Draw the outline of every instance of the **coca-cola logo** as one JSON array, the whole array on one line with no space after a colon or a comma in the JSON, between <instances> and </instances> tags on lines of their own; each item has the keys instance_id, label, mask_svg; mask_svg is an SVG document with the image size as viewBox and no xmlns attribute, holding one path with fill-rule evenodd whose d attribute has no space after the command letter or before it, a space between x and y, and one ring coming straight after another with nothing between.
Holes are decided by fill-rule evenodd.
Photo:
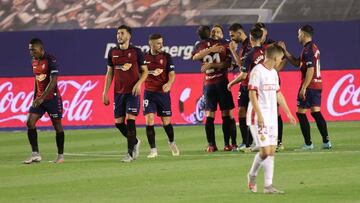
<instances>
[{"instance_id":1,"label":"coca-cola logo","mask_svg":"<svg viewBox=\"0 0 360 203\"><path fill-rule=\"evenodd\" d=\"M360 103L359 99L360 93L360 87L356 87L356 84L354 84L355 78L356 77L352 74L350 73L345 75L337 81L330 91L327 102L327 108L329 112L332 116L337 116L337 117L346 115L354 113L360 113ZM336 108L335 104L338 104L339 108Z\"/></svg>"},{"instance_id":2,"label":"coca-cola logo","mask_svg":"<svg viewBox=\"0 0 360 203\"><path fill-rule=\"evenodd\" d=\"M93 99L87 99L86 97L91 90L95 89L99 81L94 81L88 80L82 83L72 80L62 80L58 82L58 88L61 95L63 96L67 93L67 97L71 96L70 98L63 97L63 117L69 121L86 121L91 115L93 111L92 109ZM12 82L8 81L0 85L0 114L1 112L0 123L12 120L18 120L24 123L27 119L28 110L32 104L34 93L33 91L26 92L24 91L14 92L14 86ZM40 120L45 122L50 120L49 116L45 114Z\"/></svg>"}]
</instances>

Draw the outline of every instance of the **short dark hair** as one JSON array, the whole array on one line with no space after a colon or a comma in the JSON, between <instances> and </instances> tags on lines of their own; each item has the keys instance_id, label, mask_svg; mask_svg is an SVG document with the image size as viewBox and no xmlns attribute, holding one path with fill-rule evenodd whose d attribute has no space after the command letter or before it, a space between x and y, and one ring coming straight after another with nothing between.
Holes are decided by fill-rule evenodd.
<instances>
[{"instance_id":1,"label":"short dark hair","mask_svg":"<svg viewBox=\"0 0 360 203\"><path fill-rule=\"evenodd\" d=\"M209 38L210 36L210 27L205 25L202 25L198 27L197 32L197 33L201 40L204 40Z\"/></svg>"},{"instance_id":2,"label":"short dark hair","mask_svg":"<svg viewBox=\"0 0 360 203\"><path fill-rule=\"evenodd\" d=\"M265 24L261 22L256 22L258 23L255 23L253 27L263 28L266 29L266 28Z\"/></svg>"},{"instance_id":3,"label":"short dark hair","mask_svg":"<svg viewBox=\"0 0 360 203\"><path fill-rule=\"evenodd\" d=\"M117 28L117 30L124 29L131 35L132 35L132 31L131 27L128 26L123 24L124 25L122 25Z\"/></svg>"},{"instance_id":4,"label":"short dark hair","mask_svg":"<svg viewBox=\"0 0 360 203\"><path fill-rule=\"evenodd\" d=\"M43 46L43 43L41 39L37 38L32 38L29 42L29 44L35 45L39 45Z\"/></svg>"},{"instance_id":5,"label":"short dark hair","mask_svg":"<svg viewBox=\"0 0 360 203\"><path fill-rule=\"evenodd\" d=\"M307 24L303 26L299 29L302 31L308 34L312 37L314 33L314 31L313 27Z\"/></svg>"},{"instance_id":6,"label":"short dark hair","mask_svg":"<svg viewBox=\"0 0 360 203\"><path fill-rule=\"evenodd\" d=\"M229 28L229 31L231 31L235 32L241 29L242 30L243 30L243 26L242 25L238 23L236 23L232 24Z\"/></svg>"},{"instance_id":7,"label":"short dark hair","mask_svg":"<svg viewBox=\"0 0 360 203\"><path fill-rule=\"evenodd\" d=\"M252 37L253 38L256 40L258 40L262 38L263 33L262 29L258 27L255 27L250 30L250 34Z\"/></svg>"},{"instance_id":8,"label":"short dark hair","mask_svg":"<svg viewBox=\"0 0 360 203\"><path fill-rule=\"evenodd\" d=\"M150 35L148 39L151 40L155 40L163 38L161 34L159 33L154 33Z\"/></svg>"},{"instance_id":9,"label":"short dark hair","mask_svg":"<svg viewBox=\"0 0 360 203\"><path fill-rule=\"evenodd\" d=\"M268 58L274 58L274 56L278 54L283 53L283 49L278 45L276 44L272 44L268 46L265 51L265 56Z\"/></svg>"},{"instance_id":10,"label":"short dark hair","mask_svg":"<svg viewBox=\"0 0 360 203\"><path fill-rule=\"evenodd\" d=\"M220 28L223 33L223 27L219 24L215 24L215 26L214 24L212 28L216 28L214 27Z\"/></svg>"}]
</instances>

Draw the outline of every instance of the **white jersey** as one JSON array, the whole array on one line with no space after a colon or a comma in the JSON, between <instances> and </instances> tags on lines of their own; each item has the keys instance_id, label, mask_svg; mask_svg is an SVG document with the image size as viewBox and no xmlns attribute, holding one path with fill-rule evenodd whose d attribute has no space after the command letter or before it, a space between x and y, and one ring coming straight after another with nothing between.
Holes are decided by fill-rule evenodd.
<instances>
[{"instance_id":1,"label":"white jersey","mask_svg":"<svg viewBox=\"0 0 360 203\"><path fill-rule=\"evenodd\" d=\"M264 126L277 126L277 118L278 114L277 107L277 92L280 88L278 75L275 69L268 70L263 64L257 64L252 70L250 74L249 82L248 87L249 91L252 90L257 90L257 97L260 110L264 119ZM253 109L253 105L249 102L247 113L247 125L257 125L257 115Z\"/></svg>"}]
</instances>

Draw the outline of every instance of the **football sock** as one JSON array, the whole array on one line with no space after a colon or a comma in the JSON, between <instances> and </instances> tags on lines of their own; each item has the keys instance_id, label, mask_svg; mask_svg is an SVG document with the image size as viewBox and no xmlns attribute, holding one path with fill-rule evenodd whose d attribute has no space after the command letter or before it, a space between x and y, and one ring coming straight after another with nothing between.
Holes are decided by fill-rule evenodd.
<instances>
[{"instance_id":1,"label":"football sock","mask_svg":"<svg viewBox=\"0 0 360 203\"><path fill-rule=\"evenodd\" d=\"M260 153L258 151L255 156L250 170L249 172L250 176L257 176L258 174L259 168L260 170L261 165L264 160L260 157Z\"/></svg>"},{"instance_id":2,"label":"football sock","mask_svg":"<svg viewBox=\"0 0 360 203\"><path fill-rule=\"evenodd\" d=\"M64 132L59 132L61 133L56 133L56 141L58 152L58 154L63 154L64 152Z\"/></svg>"},{"instance_id":3,"label":"football sock","mask_svg":"<svg viewBox=\"0 0 360 203\"><path fill-rule=\"evenodd\" d=\"M312 116L315 120L319 131L322 137L323 143L328 143L329 140L327 128L327 124L321 113L322 112L312 112L311 114Z\"/></svg>"},{"instance_id":4,"label":"football sock","mask_svg":"<svg viewBox=\"0 0 360 203\"><path fill-rule=\"evenodd\" d=\"M122 123L115 123L116 128L117 128L126 139L127 136L127 127L125 123L124 122Z\"/></svg>"},{"instance_id":5,"label":"football sock","mask_svg":"<svg viewBox=\"0 0 360 203\"><path fill-rule=\"evenodd\" d=\"M149 144L151 148L156 148L155 141L155 133L154 126L146 126L146 133L148 141Z\"/></svg>"},{"instance_id":6,"label":"football sock","mask_svg":"<svg viewBox=\"0 0 360 203\"><path fill-rule=\"evenodd\" d=\"M29 142L30 142L32 150L32 152L39 152L38 145L37 136L37 132L36 128L32 129L28 129L27 133Z\"/></svg>"},{"instance_id":7,"label":"football sock","mask_svg":"<svg viewBox=\"0 0 360 203\"><path fill-rule=\"evenodd\" d=\"M137 143L136 133L136 129L135 120L131 119L128 119L127 122L127 134L128 150L128 154L132 156L133 151L134 147Z\"/></svg>"},{"instance_id":8,"label":"football sock","mask_svg":"<svg viewBox=\"0 0 360 203\"><path fill-rule=\"evenodd\" d=\"M222 125L222 129L224 136L224 145L227 146L231 144L229 144L230 138L230 132L231 134L230 124L231 120L229 116L224 116L223 118L222 116L222 121L223 121Z\"/></svg>"},{"instance_id":9,"label":"football sock","mask_svg":"<svg viewBox=\"0 0 360 203\"><path fill-rule=\"evenodd\" d=\"M247 133L248 131L247 140L246 147L250 147L253 142L253 138L250 130L248 126L247 128Z\"/></svg>"},{"instance_id":10,"label":"football sock","mask_svg":"<svg viewBox=\"0 0 360 203\"><path fill-rule=\"evenodd\" d=\"M236 123L234 118L233 117L230 121L231 138L231 141L232 145L236 145L237 143L236 139L237 137Z\"/></svg>"},{"instance_id":11,"label":"football sock","mask_svg":"<svg viewBox=\"0 0 360 203\"><path fill-rule=\"evenodd\" d=\"M310 129L310 125L308 120L306 114L302 113L296 113L297 117L299 121L300 126L302 134L303 134L304 140L306 145L310 145L312 144L311 140Z\"/></svg>"},{"instance_id":12,"label":"football sock","mask_svg":"<svg viewBox=\"0 0 360 203\"><path fill-rule=\"evenodd\" d=\"M241 118L240 116L239 118L239 126L242 138L242 144L246 144L247 142L248 132L248 128L246 124L246 117Z\"/></svg>"},{"instance_id":13,"label":"football sock","mask_svg":"<svg viewBox=\"0 0 360 203\"><path fill-rule=\"evenodd\" d=\"M281 142L282 143L283 127L283 121L281 115L278 115L278 146Z\"/></svg>"},{"instance_id":14,"label":"football sock","mask_svg":"<svg viewBox=\"0 0 360 203\"><path fill-rule=\"evenodd\" d=\"M172 124L171 123L169 124L168 125L164 126L163 127L168 137L168 139L170 143L174 142L174 132Z\"/></svg>"},{"instance_id":15,"label":"football sock","mask_svg":"<svg viewBox=\"0 0 360 203\"><path fill-rule=\"evenodd\" d=\"M264 160L263 164L264 172L264 177L265 181L264 186L267 187L271 185L272 185L273 176L274 172L274 156L269 156Z\"/></svg>"},{"instance_id":16,"label":"football sock","mask_svg":"<svg viewBox=\"0 0 360 203\"><path fill-rule=\"evenodd\" d=\"M209 145L212 146L216 146L215 135L215 129L214 122L214 118L210 117L206 117L205 129L206 133L207 140Z\"/></svg>"}]
</instances>

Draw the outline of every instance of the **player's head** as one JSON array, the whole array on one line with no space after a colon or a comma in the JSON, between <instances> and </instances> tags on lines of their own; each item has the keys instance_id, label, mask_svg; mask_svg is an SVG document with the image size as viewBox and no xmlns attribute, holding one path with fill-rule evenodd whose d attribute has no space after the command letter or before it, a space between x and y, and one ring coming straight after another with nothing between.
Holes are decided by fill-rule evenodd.
<instances>
[{"instance_id":1,"label":"player's head","mask_svg":"<svg viewBox=\"0 0 360 203\"><path fill-rule=\"evenodd\" d=\"M216 24L212 27L211 32L211 38L216 40L220 40L224 38L223 29L221 25L217 24Z\"/></svg>"},{"instance_id":2,"label":"player's head","mask_svg":"<svg viewBox=\"0 0 360 203\"><path fill-rule=\"evenodd\" d=\"M277 67L281 62L284 55L282 48L276 44L271 44L270 47L269 45L265 51L265 60L270 60L274 62L274 67Z\"/></svg>"},{"instance_id":3,"label":"player's head","mask_svg":"<svg viewBox=\"0 0 360 203\"><path fill-rule=\"evenodd\" d=\"M132 34L132 30L131 27L130 27L126 25L122 25L117 28L117 38L118 44L120 44L121 45L126 43L129 42Z\"/></svg>"},{"instance_id":4,"label":"player's head","mask_svg":"<svg viewBox=\"0 0 360 203\"><path fill-rule=\"evenodd\" d=\"M256 22L258 23L254 24L253 28L255 27L260 28L263 32L263 36L261 42L264 43L266 39L268 34L268 30L266 28L265 24L261 22Z\"/></svg>"},{"instance_id":5,"label":"player's head","mask_svg":"<svg viewBox=\"0 0 360 203\"><path fill-rule=\"evenodd\" d=\"M209 38L210 36L210 27L205 25L202 25L198 27L197 32L198 35L201 40L204 40Z\"/></svg>"},{"instance_id":6,"label":"player's head","mask_svg":"<svg viewBox=\"0 0 360 203\"><path fill-rule=\"evenodd\" d=\"M229 28L229 33L231 40L236 42L239 43L243 41L245 38L246 40L246 35L243 28L241 24L237 23L232 24Z\"/></svg>"},{"instance_id":7,"label":"player's head","mask_svg":"<svg viewBox=\"0 0 360 203\"><path fill-rule=\"evenodd\" d=\"M307 25L309 24L303 26L299 29L298 34L298 38L300 43L303 43L307 41L311 40L314 32L314 30L311 25Z\"/></svg>"},{"instance_id":8,"label":"player's head","mask_svg":"<svg viewBox=\"0 0 360 203\"><path fill-rule=\"evenodd\" d=\"M44 46L42 41L38 38L34 38L32 39L31 39L29 43L29 47L30 55L34 58L40 58L44 53L44 49L43 45Z\"/></svg>"},{"instance_id":9,"label":"player's head","mask_svg":"<svg viewBox=\"0 0 360 203\"><path fill-rule=\"evenodd\" d=\"M152 51L153 52L158 53L162 52L163 44L163 39L162 35L158 33L154 33L149 36L149 42L150 48Z\"/></svg>"},{"instance_id":10,"label":"player's head","mask_svg":"<svg viewBox=\"0 0 360 203\"><path fill-rule=\"evenodd\" d=\"M253 27L250 31L250 39L253 44L254 44L260 43L261 45L262 36L263 38L263 33L262 29L257 27Z\"/></svg>"}]
</instances>

